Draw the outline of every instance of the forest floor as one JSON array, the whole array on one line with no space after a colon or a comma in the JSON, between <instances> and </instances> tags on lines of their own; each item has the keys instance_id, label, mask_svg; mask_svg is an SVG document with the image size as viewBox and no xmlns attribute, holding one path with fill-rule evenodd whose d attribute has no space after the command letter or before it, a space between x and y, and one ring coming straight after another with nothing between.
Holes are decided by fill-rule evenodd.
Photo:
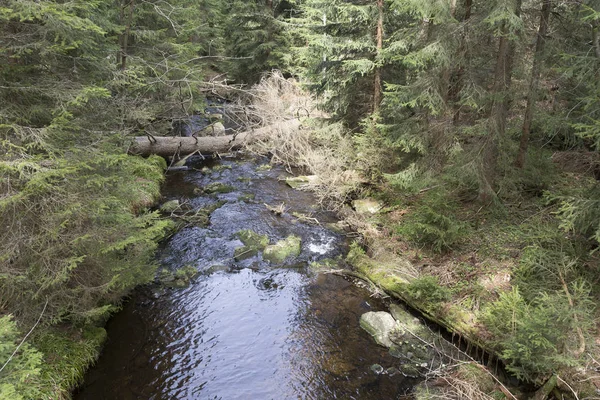
<instances>
[{"instance_id":1,"label":"forest floor","mask_svg":"<svg viewBox=\"0 0 600 400\"><path fill-rule=\"evenodd\" d=\"M600 309L599 277L594 273L600 266L600 256L578 248L580 240L566 233L556 215L561 203L558 199L564 194L583 190L595 178L587 171L569 171L558 165L545 189L488 208L471 201L461 201L461 196L444 189L438 196L435 189L410 194L385 183L369 193L382 204L381 210L374 214L353 215L354 224L364 236L363 246L351 250L348 260L354 268L389 294L400 299L424 314L429 319L502 360L507 356L506 349L488 328L490 311L504 294L518 289L531 305L530 312L534 314L538 299L549 293L566 294L572 308L576 307L570 299L573 295L564 283L563 276L571 282L584 278L589 284L589 294L596 310ZM560 374L558 384L561 391L579 398L595 394L600 382L597 345L600 341L598 311L590 315L595 324L587 329L583 353L571 350L578 362L566 363L554 374ZM551 377L551 373L530 374L513 365L518 375L540 386ZM562 338L573 343L580 343L579 328L567 333ZM455 370L448 376L456 378L465 374ZM498 391L492 385L487 391ZM574 265L565 265L572 258ZM471 376L476 382L481 377Z\"/></svg>"}]
</instances>

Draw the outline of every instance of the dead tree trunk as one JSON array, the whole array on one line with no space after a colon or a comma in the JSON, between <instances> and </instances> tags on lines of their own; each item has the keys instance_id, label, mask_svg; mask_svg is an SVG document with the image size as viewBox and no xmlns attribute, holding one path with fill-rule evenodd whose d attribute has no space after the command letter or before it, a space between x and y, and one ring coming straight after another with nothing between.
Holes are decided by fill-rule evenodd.
<instances>
[{"instance_id":1,"label":"dead tree trunk","mask_svg":"<svg viewBox=\"0 0 600 400\"><path fill-rule=\"evenodd\" d=\"M241 148L244 145L261 140L266 140L279 132L296 129L300 126L300 120L294 119L269 126L232 135L215 137L171 137L147 136L135 137L133 142L128 151L129 154L142 156L157 155L165 157L180 156L180 157L194 153L206 154L223 153Z\"/></svg>"}]
</instances>

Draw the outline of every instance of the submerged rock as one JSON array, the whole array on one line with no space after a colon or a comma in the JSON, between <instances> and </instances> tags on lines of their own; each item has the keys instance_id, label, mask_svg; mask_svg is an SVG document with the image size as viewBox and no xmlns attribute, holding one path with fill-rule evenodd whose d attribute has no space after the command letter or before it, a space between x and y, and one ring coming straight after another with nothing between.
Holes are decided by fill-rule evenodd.
<instances>
[{"instance_id":1,"label":"submerged rock","mask_svg":"<svg viewBox=\"0 0 600 400\"><path fill-rule=\"evenodd\" d=\"M280 264L284 262L288 257L294 256L294 257L299 255L301 251L301 241L300 237L293 235L289 235L286 239L278 241L276 244L267 246L264 250L263 254L263 258L268 261L275 264Z\"/></svg>"},{"instance_id":2,"label":"submerged rock","mask_svg":"<svg viewBox=\"0 0 600 400\"><path fill-rule=\"evenodd\" d=\"M204 273L207 275L213 274L214 273L223 271L227 272L231 269L229 268L231 267L224 265L217 264L219 265L214 265L208 268Z\"/></svg>"},{"instance_id":3,"label":"submerged rock","mask_svg":"<svg viewBox=\"0 0 600 400\"><path fill-rule=\"evenodd\" d=\"M213 182L215 183L211 183L203 188L204 192L209 194L218 193L228 193L233 191L234 189L232 186L228 185L218 182Z\"/></svg>"},{"instance_id":4,"label":"submerged rock","mask_svg":"<svg viewBox=\"0 0 600 400\"><path fill-rule=\"evenodd\" d=\"M365 199L360 199L352 201L352 205L356 212L360 214L375 214L381 210L382 206L381 202L371 198Z\"/></svg>"},{"instance_id":5,"label":"submerged rock","mask_svg":"<svg viewBox=\"0 0 600 400\"><path fill-rule=\"evenodd\" d=\"M379 364L372 364L370 368L372 372L373 372L378 375L384 373L384 368Z\"/></svg>"},{"instance_id":6,"label":"submerged rock","mask_svg":"<svg viewBox=\"0 0 600 400\"><path fill-rule=\"evenodd\" d=\"M390 348L393 344L390 338L391 333L396 327L396 322L390 313L383 311L377 312L368 312L362 315L360 319L360 326L370 334L378 344L388 348Z\"/></svg>"},{"instance_id":7,"label":"submerged rock","mask_svg":"<svg viewBox=\"0 0 600 400\"><path fill-rule=\"evenodd\" d=\"M192 280L196 278L199 274L198 270L194 266L188 265L173 271L166 269L162 269L158 272L157 281L161 284L166 287L175 288L183 288L189 286Z\"/></svg>"},{"instance_id":8,"label":"submerged rock","mask_svg":"<svg viewBox=\"0 0 600 400\"><path fill-rule=\"evenodd\" d=\"M269 243L269 239L267 235L261 235L251 230L241 230L236 235L239 239L244 245L244 246L234 249L234 257L235 261L240 261L256 256L258 252L264 250Z\"/></svg>"}]
</instances>

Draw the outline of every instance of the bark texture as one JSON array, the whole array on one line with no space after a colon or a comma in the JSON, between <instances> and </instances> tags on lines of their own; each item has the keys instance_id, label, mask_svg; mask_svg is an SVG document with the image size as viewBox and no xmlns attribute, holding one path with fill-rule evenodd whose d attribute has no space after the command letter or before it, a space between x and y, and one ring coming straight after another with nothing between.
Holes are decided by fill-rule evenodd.
<instances>
[{"instance_id":1,"label":"bark texture","mask_svg":"<svg viewBox=\"0 0 600 400\"><path fill-rule=\"evenodd\" d=\"M294 119L269 126L232 135L213 137L171 137L145 136L135 137L128 153L134 155L148 156L153 154L165 157L178 156L183 156L195 153L206 154L223 153L238 149L244 145L260 140L265 140L281 131L296 129L300 126L300 120Z\"/></svg>"}]
</instances>

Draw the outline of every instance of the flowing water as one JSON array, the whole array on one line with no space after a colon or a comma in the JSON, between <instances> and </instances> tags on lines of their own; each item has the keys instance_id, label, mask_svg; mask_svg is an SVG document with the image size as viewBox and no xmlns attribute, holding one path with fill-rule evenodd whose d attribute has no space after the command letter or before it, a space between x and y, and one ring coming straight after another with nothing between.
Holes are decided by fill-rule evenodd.
<instances>
[{"instance_id":1,"label":"flowing water","mask_svg":"<svg viewBox=\"0 0 600 400\"><path fill-rule=\"evenodd\" d=\"M282 169L265 170L259 167L261 161L244 160L240 161L221 161L213 165L196 164L194 170L170 173L163 191L166 199L177 199L191 208L198 209L212 205L216 207L206 227L190 226L181 229L164 244L158 256L161 267L173 270L192 265L201 273L188 287L167 289L151 286L139 289L121 311L107 325L109 339L96 366L90 370L75 399L397 399L408 392L417 382L398 373L379 373L370 367L378 363L386 369L399 363L377 344L359 326L360 314L386 309L385 304L371 297L367 291L337 276L316 272L310 266L311 262L343 256L347 249L347 238L326 228L328 222L334 222L333 216L320 210L309 193L291 189L277 178L286 173ZM294 233L302 239L301 254L282 265L272 265L262 259L261 254L239 262L233 260L233 251L242 244L235 234L245 228L270 236L271 244ZM212 195L198 194L199 189L215 182L231 186L231 192ZM293 216L295 211L319 220L320 225L304 222ZM286 211L279 217L264 205L276 206L283 203Z\"/></svg>"}]
</instances>

